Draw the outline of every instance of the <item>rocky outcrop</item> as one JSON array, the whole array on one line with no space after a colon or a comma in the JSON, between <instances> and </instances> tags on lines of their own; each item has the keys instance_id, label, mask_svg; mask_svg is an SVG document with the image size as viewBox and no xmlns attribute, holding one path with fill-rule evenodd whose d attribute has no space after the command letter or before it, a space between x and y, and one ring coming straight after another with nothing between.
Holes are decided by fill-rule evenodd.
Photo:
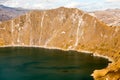
<instances>
[{"instance_id":1,"label":"rocky outcrop","mask_svg":"<svg viewBox=\"0 0 120 80\"><path fill-rule=\"evenodd\" d=\"M49 48L57 48L67 50L75 50L79 51L83 50L90 51L95 55L99 54L100 55L107 56L113 60L113 63L111 64L106 68L102 70L95 70L93 74L95 80L102 80L111 78L111 74L115 79L120 78L119 73L120 69L119 65L120 61L120 27L110 27L96 19L96 18L91 16L85 12L73 8L71 9L60 7L62 8L54 9L55 10L32 11L26 14L15 19L0 23L0 45L9 46L39 46Z\"/></svg>"}]
</instances>

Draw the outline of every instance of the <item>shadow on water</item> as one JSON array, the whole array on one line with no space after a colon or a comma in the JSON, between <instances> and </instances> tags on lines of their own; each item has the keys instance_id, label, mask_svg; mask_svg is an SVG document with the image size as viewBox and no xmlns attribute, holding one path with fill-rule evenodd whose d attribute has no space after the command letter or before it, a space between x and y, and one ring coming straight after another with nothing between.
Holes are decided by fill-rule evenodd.
<instances>
[{"instance_id":1,"label":"shadow on water","mask_svg":"<svg viewBox=\"0 0 120 80\"><path fill-rule=\"evenodd\" d=\"M97 57L92 56L92 54L87 54L81 53L74 51L68 51L54 50L39 48L34 48L16 47L13 47L9 48L0 48L0 80L92 80L94 79L90 76L92 72L96 69L100 69L106 67L109 62L108 60L103 58Z\"/></svg>"}]
</instances>

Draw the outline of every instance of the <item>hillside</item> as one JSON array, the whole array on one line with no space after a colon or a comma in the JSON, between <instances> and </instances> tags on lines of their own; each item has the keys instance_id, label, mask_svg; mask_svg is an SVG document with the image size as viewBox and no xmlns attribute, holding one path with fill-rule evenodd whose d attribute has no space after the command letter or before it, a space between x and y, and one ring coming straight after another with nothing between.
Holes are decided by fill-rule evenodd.
<instances>
[{"instance_id":1,"label":"hillside","mask_svg":"<svg viewBox=\"0 0 120 80\"><path fill-rule=\"evenodd\" d=\"M113 60L113 63L109 64L109 66L105 69L101 70L97 70L93 73L94 79L99 80L103 80L107 78L108 80L112 80L114 79L116 80L120 78L120 63L120 27L110 27L105 24L94 17L85 12L78 9L72 8L71 9L62 7L60 8L51 10L39 11L32 11L26 14L15 19L10 20L2 23L0 23L0 45L3 46L39 46L47 48L56 48L66 50L74 50L81 51L85 50L94 53L94 55L98 55L107 56Z\"/></svg>"},{"instance_id":2,"label":"hillside","mask_svg":"<svg viewBox=\"0 0 120 80\"><path fill-rule=\"evenodd\" d=\"M9 20L16 17L21 15L27 12L28 12L28 10L17 8L13 8L7 7L3 5L0 5L0 21L4 21Z\"/></svg>"},{"instance_id":3,"label":"hillside","mask_svg":"<svg viewBox=\"0 0 120 80\"><path fill-rule=\"evenodd\" d=\"M120 26L120 9L108 9L106 9L108 10L98 11L90 12L95 16L100 20L104 22L110 26Z\"/></svg>"}]
</instances>

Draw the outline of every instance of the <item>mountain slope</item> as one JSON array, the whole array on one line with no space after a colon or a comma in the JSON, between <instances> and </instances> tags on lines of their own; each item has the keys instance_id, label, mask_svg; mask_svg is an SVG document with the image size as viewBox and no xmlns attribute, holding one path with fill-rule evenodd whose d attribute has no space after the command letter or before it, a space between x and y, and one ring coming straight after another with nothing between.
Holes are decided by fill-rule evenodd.
<instances>
[{"instance_id":1,"label":"mountain slope","mask_svg":"<svg viewBox=\"0 0 120 80\"><path fill-rule=\"evenodd\" d=\"M114 60L115 63L110 64L107 68L99 71L95 71L93 75L96 80L102 80L108 78L108 79L117 78L115 79L120 78L118 72L119 74L120 69L119 67L120 65L118 64L120 60L120 34L120 27L110 27L96 19L96 18L91 16L85 12L73 8L71 9L61 7L61 8L51 10L41 11L32 11L26 14L15 19L0 23L0 42L1 46L39 46L49 48L56 48L66 50L75 50L79 51L84 50L91 51L95 55L99 54L105 56L107 56ZM118 75L116 78L116 74Z\"/></svg>"},{"instance_id":2,"label":"mountain slope","mask_svg":"<svg viewBox=\"0 0 120 80\"><path fill-rule=\"evenodd\" d=\"M4 21L9 20L16 17L21 15L27 12L29 11L27 10L17 8L13 8L7 7L3 5L0 5L0 21Z\"/></svg>"},{"instance_id":3,"label":"mountain slope","mask_svg":"<svg viewBox=\"0 0 120 80\"><path fill-rule=\"evenodd\" d=\"M120 9L107 9L109 10L100 11L96 11L91 13L93 14L99 19L104 22L110 26L120 26Z\"/></svg>"}]
</instances>

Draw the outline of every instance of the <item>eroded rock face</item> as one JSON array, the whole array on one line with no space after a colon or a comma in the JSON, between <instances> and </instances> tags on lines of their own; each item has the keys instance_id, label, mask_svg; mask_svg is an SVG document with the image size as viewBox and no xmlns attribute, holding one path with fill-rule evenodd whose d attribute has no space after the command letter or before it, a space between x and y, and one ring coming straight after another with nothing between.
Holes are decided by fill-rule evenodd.
<instances>
[{"instance_id":1,"label":"eroded rock face","mask_svg":"<svg viewBox=\"0 0 120 80\"><path fill-rule=\"evenodd\" d=\"M119 62L120 56L120 27L110 27L96 19L96 18L91 16L84 12L77 9L71 9L63 8L58 8L58 9L43 11L32 11L26 14L15 19L0 23L0 45L9 46L7 45L14 46L39 46L52 48L53 47L62 49L67 50L78 50L76 51L85 50L90 51L96 54L97 53L99 53L101 55L107 56L114 60L114 63L113 63L105 69L104 70L104 72L106 73L102 74L102 72L103 70L97 71L95 71L93 75L95 79L100 79L102 80L106 78L110 75L111 69L113 72L113 74L114 76L119 75L117 73L114 75L114 73L117 71L115 70L120 71L119 64L116 62ZM119 65L116 67L112 67L116 64Z\"/></svg>"}]
</instances>

